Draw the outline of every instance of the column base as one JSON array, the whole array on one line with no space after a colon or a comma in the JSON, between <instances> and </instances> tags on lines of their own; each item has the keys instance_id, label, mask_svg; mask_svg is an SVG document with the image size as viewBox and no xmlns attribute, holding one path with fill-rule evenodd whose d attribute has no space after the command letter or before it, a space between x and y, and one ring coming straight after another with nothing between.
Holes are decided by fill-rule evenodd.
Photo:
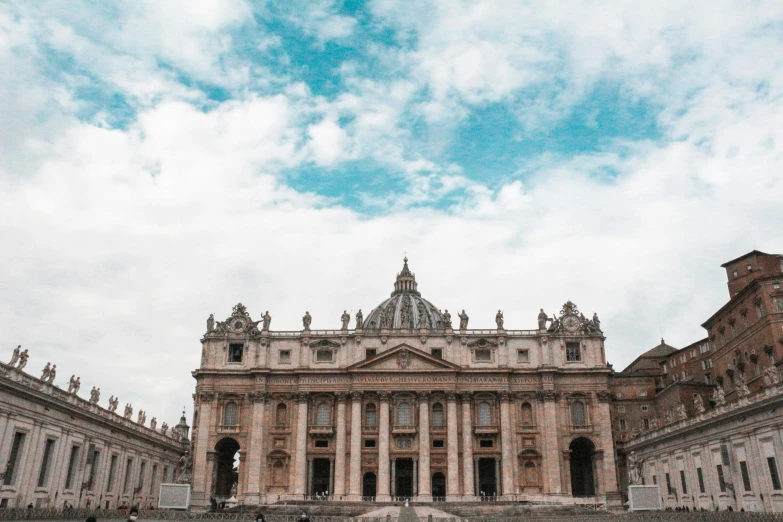
<instances>
[{"instance_id":1,"label":"column base","mask_svg":"<svg viewBox=\"0 0 783 522\"><path fill-rule=\"evenodd\" d=\"M389 495L376 495L376 502L391 502L391 496Z\"/></svg>"},{"instance_id":2,"label":"column base","mask_svg":"<svg viewBox=\"0 0 783 522\"><path fill-rule=\"evenodd\" d=\"M433 496L419 495L415 497L415 501L418 502L433 502Z\"/></svg>"}]
</instances>

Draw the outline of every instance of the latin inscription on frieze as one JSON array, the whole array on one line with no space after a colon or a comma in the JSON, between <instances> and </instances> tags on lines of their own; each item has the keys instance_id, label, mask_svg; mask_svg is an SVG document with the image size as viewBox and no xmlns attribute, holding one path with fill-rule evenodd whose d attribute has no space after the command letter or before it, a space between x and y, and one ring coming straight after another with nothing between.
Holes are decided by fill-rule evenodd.
<instances>
[{"instance_id":1,"label":"latin inscription on frieze","mask_svg":"<svg viewBox=\"0 0 783 522\"><path fill-rule=\"evenodd\" d=\"M353 381L354 383L369 384L377 384L390 383L397 384L438 383L455 383L454 376L439 376L425 375L421 376L411 375L355 375Z\"/></svg>"}]
</instances>

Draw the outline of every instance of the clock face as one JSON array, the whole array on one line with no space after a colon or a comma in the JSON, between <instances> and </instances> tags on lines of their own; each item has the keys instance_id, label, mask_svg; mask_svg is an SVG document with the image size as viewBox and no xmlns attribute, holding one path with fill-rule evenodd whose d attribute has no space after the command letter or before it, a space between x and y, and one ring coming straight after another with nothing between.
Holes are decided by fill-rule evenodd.
<instances>
[{"instance_id":1,"label":"clock face","mask_svg":"<svg viewBox=\"0 0 783 522\"><path fill-rule=\"evenodd\" d=\"M563 324L566 329L573 331L579 328L580 322L576 316L570 315L563 318Z\"/></svg>"}]
</instances>

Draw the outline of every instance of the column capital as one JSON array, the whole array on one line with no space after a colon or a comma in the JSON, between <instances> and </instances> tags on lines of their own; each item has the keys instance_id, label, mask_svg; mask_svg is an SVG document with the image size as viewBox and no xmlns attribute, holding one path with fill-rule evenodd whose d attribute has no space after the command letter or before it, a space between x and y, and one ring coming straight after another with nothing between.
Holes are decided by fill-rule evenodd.
<instances>
[{"instance_id":1,"label":"column capital","mask_svg":"<svg viewBox=\"0 0 783 522\"><path fill-rule=\"evenodd\" d=\"M469 402L472 400L473 392L467 391L463 391L458 393L460 398L463 402Z\"/></svg>"},{"instance_id":2,"label":"column capital","mask_svg":"<svg viewBox=\"0 0 783 522\"><path fill-rule=\"evenodd\" d=\"M504 402L508 402L511 400L511 396L510 392L506 391L500 391L499 394L500 401Z\"/></svg>"},{"instance_id":3,"label":"column capital","mask_svg":"<svg viewBox=\"0 0 783 522\"><path fill-rule=\"evenodd\" d=\"M362 392L360 391L353 391L350 393L352 401L361 401L362 399Z\"/></svg>"},{"instance_id":4,"label":"column capital","mask_svg":"<svg viewBox=\"0 0 783 522\"><path fill-rule=\"evenodd\" d=\"M263 391L256 391L258 392L253 392L249 394L249 398L251 402L256 403L265 403L271 398L271 394L267 392Z\"/></svg>"},{"instance_id":5,"label":"column capital","mask_svg":"<svg viewBox=\"0 0 783 522\"><path fill-rule=\"evenodd\" d=\"M602 403L606 403L610 402L612 398L612 394L608 391L603 390L596 393L598 401Z\"/></svg>"},{"instance_id":6,"label":"column capital","mask_svg":"<svg viewBox=\"0 0 783 522\"><path fill-rule=\"evenodd\" d=\"M419 400L422 401L427 401L430 395L430 391L419 391L417 394Z\"/></svg>"},{"instance_id":7,"label":"column capital","mask_svg":"<svg viewBox=\"0 0 783 522\"><path fill-rule=\"evenodd\" d=\"M309 392L298 392L296 398L297 402L302 403L307 403L309 400L310 396Z\"/></svg>"},{"instance_id":8,"label":"column capital","mask_svg":"<svg viewBox=\"0 0 783 522\"><path fill-rule=\"evenodd\" d=\"M539 401L546 402L555 402L558 398L558 393L554 391L548 390L541 390L536 392L536 396Z\"/></svg>"},{"instance_id":9,"label":"column capital","mask_svg":"<svg viewBox=\"0 0 783 522\"><path fill-rule=\"evenodd\" d=\"M456 402L456 401L458 397L457 392L453 391L448 391L444 394L446 395L446 400L449 402Z\"/></svg>"},{"instance_id":10,"label":"column capital","mask_svg":"<svg viewBox=\"0 0 783 522\"><path fill-rule=\"evenodd\" d=\"M391 397L391 393L386 391L379 391L378 393L380 401L383 402L387 402L389 401Z\"/></svg>"},{"instance_id":11,"label":"column capital","mask_svg":"<svg viewBox=\"0 0 783 522\"><path fill-rule=\"evenodd\" d=\"M344 391L339 391L335 393L337 402L342 403L346 402L347 399L349 395L349 393Z\"/></svg>"}]
</instances>

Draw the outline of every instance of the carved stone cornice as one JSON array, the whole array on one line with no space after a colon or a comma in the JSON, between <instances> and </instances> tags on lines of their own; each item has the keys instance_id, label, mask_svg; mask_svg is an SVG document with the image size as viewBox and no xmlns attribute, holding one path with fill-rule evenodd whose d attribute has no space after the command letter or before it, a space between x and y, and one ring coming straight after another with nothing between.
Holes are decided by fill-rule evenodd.
<instances>
[{"instance_id":1,"label":"carved stone cornice","mask_svg":"<svg viewBox=\"0 0 783 522\"><path fill-rule=\"evenodd\" d=\"M449 402L456 402L458 396L457 392L453 391L447 391L445 392L446 400Z\"/></svg>"},{"instance_id":2,"label":"carved stone cornice","mask_svg":"<svg viewBox=\"0 0 783 522\"><path fill-rule=\"evenodd\" d=\"M362 392L360 391L352 391L350 393L352 401L361 401L362 399Z\"/></svg>"},{"instance_id":3,"label":"carved stone cornice","mask_svg":"<svg viewBox=\"0 0 783 522\"><path fill-rule=\"evenodd\" d=\"M309 400L310 396L309 392L298 392L296 398L297 402L302 403L307 403Z\"/></svg>"},{"instance_id":4,"label":"carved stone cornice","mask_svg":"<svg viewBox=\"0 0 783 522\"><path fill-rule=\"evenodd\" d=\"M345 391L339 391L335 393L337 402L339 403L343 402L344 403L348 399L349 393Z\"/></svg>"},{"instance_id":5,"label":"carved stone cornice","mask_svg":"<svg viewBox=\"0 0 783 522\"><path fill-rule=\"evenodd\" d=\"M541 390L536 392L536 396L539 401L546 402L553 402L557 401L559 395L557 392L550 390Z\"/></svg>"}]
</instances>

